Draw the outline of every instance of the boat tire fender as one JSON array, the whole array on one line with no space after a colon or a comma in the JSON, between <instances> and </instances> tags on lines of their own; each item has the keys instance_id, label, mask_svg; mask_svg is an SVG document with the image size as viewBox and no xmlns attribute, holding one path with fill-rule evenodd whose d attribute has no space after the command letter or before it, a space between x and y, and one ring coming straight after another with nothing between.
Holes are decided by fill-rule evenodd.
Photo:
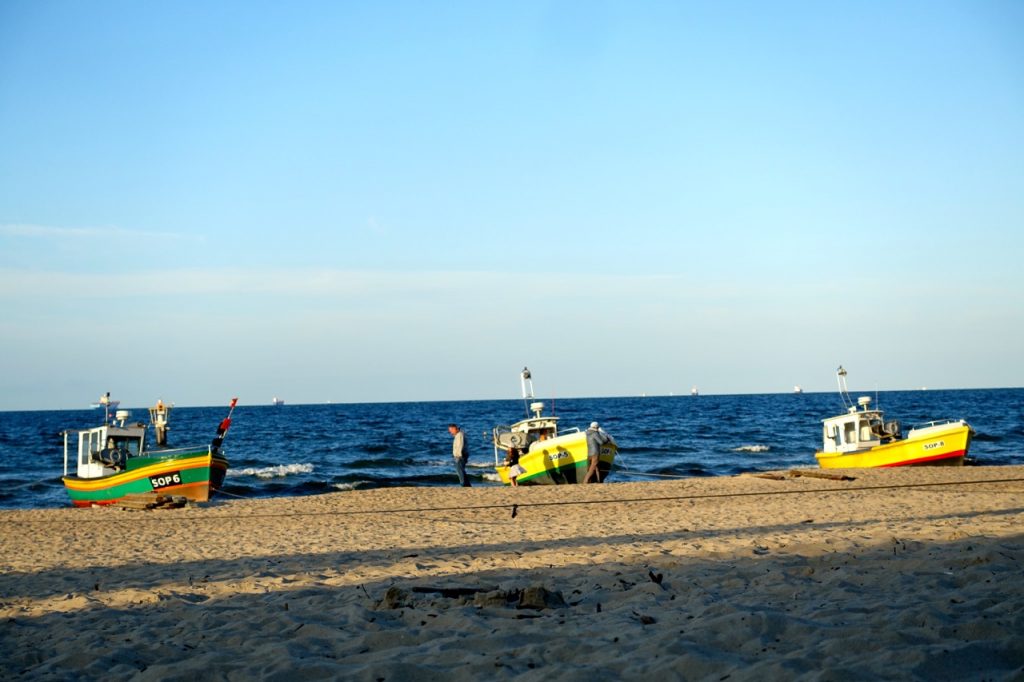
<instances>
[{"instance_id":1,"label":"boat tire fender","mask_svg":"<svg viewBox=\"0 0 1024 682\"><path fill-rule=\"evenodd\" d=\"M109 448L101 451L99 457L99 461L106 466L113 468L120 468L125 462L127 453L124 449L118 448Z\"/></svg>"}]
</instances>

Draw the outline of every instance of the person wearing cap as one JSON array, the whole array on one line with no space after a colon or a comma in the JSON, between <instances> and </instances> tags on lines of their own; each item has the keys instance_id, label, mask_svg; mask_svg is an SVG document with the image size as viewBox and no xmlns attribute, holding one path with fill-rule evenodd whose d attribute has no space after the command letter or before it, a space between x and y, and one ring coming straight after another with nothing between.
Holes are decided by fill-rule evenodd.
<instances>
[{"instance_id":1,"label":"person wearing cap","mask_svg":"<svg viewBox=\"0 0 1024 682\"><path fill-rule=\"evenodd\" d=\"M601 429L599 423L595 421L591 423L589 428L586 431L586 438L588 454L588 468L582 483L589 483L592 481L601 483L599 465L601 446L609 442L614 444L614 440L611 436Z\"/></svg>"},{"instance_id":2,"label":"person wearing cap","mask_svg":"<svg viewBox=\"0 0 1024 682\"><path fill-rule=\"evenodd\" d=\"M463 430L457 425L453 423L448 425L448 431L453 437L453 455L460 484L464 487L472 487L466 473L466 463L468 459L468 447Z\"/></svg>"}]
</instances>

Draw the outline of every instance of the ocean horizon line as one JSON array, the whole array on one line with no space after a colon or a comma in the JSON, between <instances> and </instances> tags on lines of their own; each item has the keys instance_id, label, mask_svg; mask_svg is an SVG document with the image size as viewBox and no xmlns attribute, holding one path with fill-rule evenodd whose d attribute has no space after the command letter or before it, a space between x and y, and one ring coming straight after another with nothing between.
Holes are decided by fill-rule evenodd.
<instances>
[{"instance_id":1,"label":"ocean horizon line","mask_svg":"<svg viewBox=\"0 0 1024 682\"><path fill-rule=\"evenodd\" d=\"M612 395L577 395L561 397L537 396L531 399L537 401L596 400L617 400L655 398L686 398L750 396L809 395L837 393L834 389L824 390L729 392L700 391L696 396L689 391L662 393L643 393ZM336 400L297 402L284 401L280 404L274 404L271 399L259 402L247 402L240 394L238 408L267 407L279 409L287 408L335 405L390 405L413 404L476 403L506 401L523 401L523 397L511 397L452 399L364 400ZM850 394L900 393L968 391L982 391L1021 390L1024 386L991 386L987 387L935 387L851 389ZM0 413L93 411L101 408L87 405L82 407L23 408L0 408ZM218 408L228 403L222 402L203 404L181 404L165 400L165 404L174 408L197 409ZM151 405L124 406L119 409L148 409Z\"/></svg>"}]
</instances>

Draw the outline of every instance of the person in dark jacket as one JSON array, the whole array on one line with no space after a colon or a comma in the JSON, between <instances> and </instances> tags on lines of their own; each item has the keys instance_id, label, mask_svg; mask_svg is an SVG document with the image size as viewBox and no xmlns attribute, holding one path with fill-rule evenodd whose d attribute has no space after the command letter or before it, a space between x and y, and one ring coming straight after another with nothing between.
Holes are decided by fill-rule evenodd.
<instances>
[{"instance_id":1,"label":"person in dark jacket","mask_svg":"<svg viewBox=\"0 0 1024 682\"><path fill-rule=\"evenodd\" d=\"M517 478L526 472L525 468L518 463L522 452L517 448L509 446L505 462L508 467L508 476L510 485L514 487L518 486Z\"/></svg>"}]
</instances>

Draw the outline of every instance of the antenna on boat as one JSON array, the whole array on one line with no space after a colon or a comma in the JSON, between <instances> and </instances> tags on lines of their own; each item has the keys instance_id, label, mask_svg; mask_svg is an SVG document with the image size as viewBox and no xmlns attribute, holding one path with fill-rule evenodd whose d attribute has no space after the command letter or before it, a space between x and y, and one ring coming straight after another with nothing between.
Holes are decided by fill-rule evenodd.
<instances>
[{"instance_id":1,"label":"antenna on boat","mask_svg":"<svg viewBox=\"0 0 1024 682\"><path fill-rule=\"evenodd\" d=\"M528 368L525 366L521 373L521 383L522 395L526 409L527 416L529 416L529 404L530 400L534 399L534 391L531 374Z\"/></svg>"},{"instance_id":2,"label":"antenna on boat","mask_svg":"<svg viewBox=\"0 0 1024 682\"><path fill-rule=\"evenodd\" d=\"M849 409L855 405L849 395L846 381L847 371L840 365L837 370L837 379L839 387L839 392L845 408Z\"/></svg>"}]
</instances>

